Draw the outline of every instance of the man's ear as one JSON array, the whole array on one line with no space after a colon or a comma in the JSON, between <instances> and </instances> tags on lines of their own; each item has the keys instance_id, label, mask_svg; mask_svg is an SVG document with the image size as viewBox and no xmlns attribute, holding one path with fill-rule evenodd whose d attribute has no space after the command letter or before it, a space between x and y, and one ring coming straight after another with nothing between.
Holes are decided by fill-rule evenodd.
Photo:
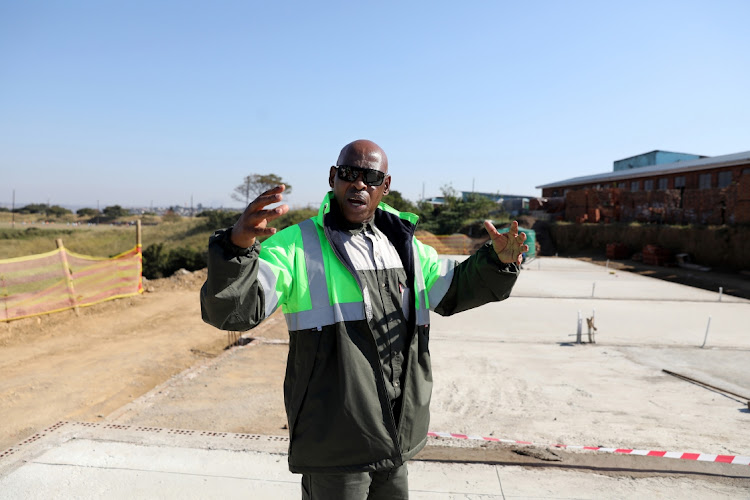
<instances>
[{"instance_id":1,"label":"man's ear","mask_svg":"<svg viewBox=\"0 0 750 500\"><path fill-rule=\"evenodd\" d=\"M390 188L390 186L391 178L389 174L384 180L384 187L383 194L384 196L389 194Z\"/></svg>"},{"instance_id":2,"label":"man's ear","mask_svg":"<svg viewBox=\"0 0 750 500\"><path fill-rule=\"evenodd\" d=\"M331 166L329 173L329 185L332 189L334 186L334 181L336 173L336 169L337 170L335 166Z\"/></svg>"}]
</instances>

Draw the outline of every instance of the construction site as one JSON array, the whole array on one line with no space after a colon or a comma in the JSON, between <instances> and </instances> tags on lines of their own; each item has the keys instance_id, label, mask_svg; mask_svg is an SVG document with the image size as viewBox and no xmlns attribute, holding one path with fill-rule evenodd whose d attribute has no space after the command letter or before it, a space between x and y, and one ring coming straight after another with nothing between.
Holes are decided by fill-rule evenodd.
<instances>
[{"instance_id":1,"label":"construction site","mask_svg":"<svg viewBox=\"0 0 750 500\"><path fill-rule=\"evenodd\" d=\"M541 257L526 263L510 299L450 317L432 315L431 354L435 378L428 446L408 465L411 498L747 498L750 487L750 375L747 370L750 353L750 301L729 294L686 286L624 271L615 261L603 266L572 259ZM79 317L70 311L0 324L0 422L0 498L299 498L299 478L287 469L288 436L283 401L283 381L289 338L280 313L238 338L201 323L198 295L206 270L143 283L145 293L81 309Z\"/></svg>"}]
</instances>

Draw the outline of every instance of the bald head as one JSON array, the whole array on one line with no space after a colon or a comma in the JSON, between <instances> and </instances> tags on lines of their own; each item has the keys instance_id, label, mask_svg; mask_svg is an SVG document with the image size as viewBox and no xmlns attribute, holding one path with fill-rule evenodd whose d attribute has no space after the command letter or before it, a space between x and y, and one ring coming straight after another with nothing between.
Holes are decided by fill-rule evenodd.
<instances>
[{"instance_id":1,"label":"bald head","mask_svg":"<svg viewBox=\"0 0 750 500\"><path fill-rule=\"evenodd\" d=\"M360 139L352 142L346 145L341 151L336 164L367 168L388 172L388 160L384 151L375 143L369 140Z\"/></svg>"},{"instance_id":2,"label":"bald head","mask_svg":"<svg viewBox=\"0 0 750 500\"><path fill-rule=\"evenodd\" d=\"M329 184L333 191L334 197L344 218L351 224L360 224L372 220L382 198L389 193L391 178L388 174L388 161L385 152L374 142L367 140L357 140L346 145L341 151L335 166L331 167L329 173ZM374 170L385 173L384 177L371 173L367 174L367 170ZM375 185L379 179L381 184ZM341 171L347 172L342 176Z\"/></svg>"}]
</instances>

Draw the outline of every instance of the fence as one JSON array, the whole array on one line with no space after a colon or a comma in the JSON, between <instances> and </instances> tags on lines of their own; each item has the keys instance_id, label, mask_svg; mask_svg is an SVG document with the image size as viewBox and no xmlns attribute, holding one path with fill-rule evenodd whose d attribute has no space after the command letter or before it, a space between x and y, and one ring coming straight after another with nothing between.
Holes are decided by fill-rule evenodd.
<instances>
[{"instance_id":1,"label":"fence","mask_svg":"<svg viewBox=\"0 0 750 500\"><path fill-rule=\"evenodd\" d=\"M489 236L478 238L472 238L463 234L441 235L437 235L424 231L417 231L416 236L422 243L432 246L439 254L454 255L469 255L474 253L485 243L489 240ZM536 257L536 238L535 231L530 229L519 228L519 232L526 233L527 238L526 242L529 246L528 258ZM499 230L500 233L508 232L509 228Z\"/></svg>"},{"instance_id":2,"label":"fence","mask_svg":"<svg viewBox=\"0 0 750 500\"><path fill-rule=\"evenodd\" d=\"M474 239L462 234L442 235L437 235L424 231L417 231L416 236L419 241L432 247L440 254L457 255L468 255L473 253L485 242L490 238Z\"/></svg>"},{"instance_id":3,"label":"fence","mask_svg":"<svg viewBox=\"0 0 750 500\"><path fill-rule=\"evenodd\" d=\"M78 308L118 298L136 295L143 292L141 279L142 259L140 239L140 225L138 225L136 247L111 258L99 258L76 254L67 250L58 238L56 250L38 255L0 260L0 321L7 321L72 309L78 312Z\"/></svg>"}]
</instances>

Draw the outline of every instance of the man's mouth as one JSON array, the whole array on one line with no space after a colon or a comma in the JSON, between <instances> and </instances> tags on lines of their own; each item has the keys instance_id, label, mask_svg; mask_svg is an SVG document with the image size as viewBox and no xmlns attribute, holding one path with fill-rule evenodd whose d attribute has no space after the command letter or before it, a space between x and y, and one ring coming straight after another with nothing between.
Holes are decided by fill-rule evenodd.
<instances>
[{"instance_id":1,"label":"man's mouth","mask_svg":"<svg viewBox=\"0 0 750 500\"><path fill-rule=\"evenodd\" d=\"M360 195L354 195L347 198L348 202L352 205L356 207L366 206L367 204L367 200L364 196Z\"/></svg>"}]
</instances>

